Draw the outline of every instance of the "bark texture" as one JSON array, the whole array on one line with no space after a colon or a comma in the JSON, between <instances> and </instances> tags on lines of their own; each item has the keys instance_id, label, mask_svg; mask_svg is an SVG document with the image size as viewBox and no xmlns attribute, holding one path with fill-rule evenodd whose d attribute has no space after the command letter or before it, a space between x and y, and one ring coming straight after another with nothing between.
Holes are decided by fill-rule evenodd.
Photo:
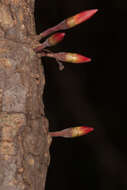
<instances>
[{"instance_id":1,"label":"bark texture","mask_svg":"<svg viewBox=\"0 0 127 190\"><path fill-rule=\"evenodd\" d=\"M44 190L47 169L49 164L49 147L51 142L48 136L48 122L44 114L44 108L42 100L42 96L44 88L45 81L43 67L41 66L41 62L33 50L34 44L39 43L34 40L35 33L34 14L34 0L1 0L0 3L0 190Z\"/></svg>"}]
</instances>

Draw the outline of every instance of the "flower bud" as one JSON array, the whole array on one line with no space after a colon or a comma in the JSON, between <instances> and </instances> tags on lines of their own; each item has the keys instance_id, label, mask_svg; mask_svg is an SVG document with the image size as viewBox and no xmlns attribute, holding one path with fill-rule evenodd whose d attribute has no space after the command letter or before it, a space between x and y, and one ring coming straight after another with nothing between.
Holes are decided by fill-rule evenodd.
<instances>
[{"instance_id":1,"label":"flower bud","mask_svg":"<svg viewBox=\"0 0 127 190\"><path fill-rule=\"evenodd\" d=\"M41 52L44 48L56 45L58 43L63 40L63 39L65 35L65 33L57 33L52 35L47 39L39 46L34 49L34 50L36 53Z\"/></svg>"},{"instance_id":2,"label":"flower bud","mask_svg":"<svg viewBox=\"0 0 127 190\"><path fill-rule=\"evenodd\" d=\"M65 35L65 33L57 33L55 34L54 34L47 39L49 44L49 46L53 46L60 42L61 41L62 41Z\"/></svg>"},{"instance_id":3,"label":"flower bud","mask_svg":"<svg viewBox=\"0 0 127 190\"><path fill-rule=\"evenodd\" d=\"M72 137L76 137L85 135L90 132L94 130L93 128L84 126L80 126L82 127L78 127L72 128Z\"/></svg>"},{"instance_id":4,"label":"flower bud","mask_svg":"<svg viewBox=\"0 0 127 190\"><path fill-rule=\"evenodd\" d=\"M69 128L59 131L53 132L49 132L50 136L55 137L59 137L72 138L85 135L88 134L88 133L93 131L94 129L92 127L82 126L78 126L80 127Z\"/></svg>"},{"instance_id":5,"label":"flower bud","mask_svg":"<svg viewBox=\"0 0 127 190\"><path fill-rule=\"evenodd\" d=\"M81 63L90 62L91 60L91 58L86 57L82 55L75 53L61 52L59 53L47 53L46 56L54 58L59 61L67 62L74 63Z\"/></svg>"},{"instance_id":6,"label":"flower bud","mask_svg":"<svg viewBox=\"0 0 127 190\"><path fill-rule=\"evenodd\" d=\"M75 63L82 63L89 62L92 60L89 58L76 53L67 53L65 56L65 60L66 62Z\"/></svg>"},{"instance_id":7,"label":"flower bud","mask_svg":"<svg viewBox=\"0 0 127 190\"><path fill-rule=\"evenodd\" d=\"M69 29L70 28L71 28L87 20L93 16L98 10L96 9L92 9L94 10L89 10L81 12L73 16L68 18L67 20L66 18L66 23Z\"/></svg>"}]
</instances>

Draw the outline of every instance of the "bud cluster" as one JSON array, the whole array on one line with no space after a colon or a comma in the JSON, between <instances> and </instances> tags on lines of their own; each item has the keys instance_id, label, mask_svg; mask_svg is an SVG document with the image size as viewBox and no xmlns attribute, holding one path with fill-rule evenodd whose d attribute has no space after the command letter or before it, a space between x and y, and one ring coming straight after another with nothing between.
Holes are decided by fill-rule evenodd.
<instances>
[{"instance_id":1,"label":"bud cluster","mask_svg":"<svg viewBox=\"0 0 127 190\"><path fill-rule=\"evenodd\" d=\"M56 33L52 35L47 39L39 46L37 46L34 50L40 57L44 57L45 56L55 58L60 66L60 69L62 64L60 61L74 63L81 63L90 62L91 60L91 59L85 56L75 53L64 52L56 53L48 52L50 51L45 49L46 47L50 47L55 45L62 41L65 35L66 34L62 32L58 32L57 31L61 30L65 30L73 27L79 24L80 24L85 21L92 17L98 10L96 9L92 9L94 10L89 10L81 12L75 15L64 20L57 25L46 30L36 37L40 40L45 37L55 32L56 32L58 33ZM62 67L63 69L63 66Z\"/></svg>"},{"instance_id":2,"label":"bud cluster","mask_svg":"<svg viewBox=\"0 0 127 190\"><path fill-rule=\"evenodd\" d=\"M75 64L89 62L91 61L91 58L75 53L67 52L62 52L54 53L46 49L45 48L53 46L57 44L62 41L65 35L66 34L62 32L58 32L57 31L64 30L71 28L87 20L93 16L98 10L96 9L92 9L94 10L89 10L81 12L75 15L64 20L57 25L46 30L37 36L36 35L36 39L40 40L45 37L49 35L51 35L51 36L46 39L41 45L34 48L34 50L38 55L40 57L45 57L45 56L56 59L59 65L59 69L62 70L64 67L61 61L64 62L74 63ZM60 137L71 138L85 135L94 130L92 127L84 126L77 126L79 127L68 128L60 131L50 132L49 133L50 136L53 137ZM55 32L57 32L57 33L54 34L52 36L51 34Z\"/></svg>"}]
</instances>

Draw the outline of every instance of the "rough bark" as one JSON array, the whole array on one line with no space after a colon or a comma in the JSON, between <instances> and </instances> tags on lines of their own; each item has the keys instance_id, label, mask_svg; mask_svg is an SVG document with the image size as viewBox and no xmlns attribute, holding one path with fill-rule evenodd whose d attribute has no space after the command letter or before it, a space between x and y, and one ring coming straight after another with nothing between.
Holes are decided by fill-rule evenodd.
<instances>
[{"instance_id":1,"label":"rough bark","mask_svg":"<svg viewBox=\"0 0 127 190\"><path fill-rule=\"evenodd\" d=\"M49 151L50 139L48 136L48 122L44 114L44 108L42 100L42 97L45 81L43 68L40 60L34 52L32 47L37 43L34 39L35 32L34 15L34 0L1 0L0 3L0 190L44 190L47 169L49 164Z\"/></svg>"}]
</instances>

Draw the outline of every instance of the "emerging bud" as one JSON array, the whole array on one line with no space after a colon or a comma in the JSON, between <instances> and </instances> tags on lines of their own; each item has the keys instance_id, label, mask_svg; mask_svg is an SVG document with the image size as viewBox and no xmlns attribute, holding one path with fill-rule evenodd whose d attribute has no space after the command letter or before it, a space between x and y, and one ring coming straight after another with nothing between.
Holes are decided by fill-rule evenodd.
<instances>
[{"instance_id":1,"label":"emerging bud","mask_svg":"<svg viewBox=\"0 0 127 190\"><path fill-rule=\"evenodd\" d=\"M88 133L93 131L94 129L92 127L82 126L78 126L80 127L69 128L59 131L53 132L49 132L50 136L55 137L59 137L72 138L85 135L88 134Z\"/></svg>"},{"instance_id":2,"label":"emerging bud","mask_svg":"<svg viewBox=\"0 0 127 190\"><path fill-rule=\"evenodd\" d=\"M60 42L61 41L62 41L65 35L65 33L58 33L51 35L49 38L44 41L41 45L34 49L34 50L36 53L41 52L44 48L53 46Z\"/></svg>"},{"instance_id":3,"label":"emerging bud","mask_svg":"<svg viewBox=\"0 0 127 190\"><path fill-rule=\"evenodd\" d=\"M67 62L76 63L80 63L89 62L92 60L89 58L76 53L67 53L65 56L65 61Z\"/></svg>"},{"instance_id":4,"label":"emerging bud","mask_svg":"<svg viewBox=\"0 0 127 190\"><path fill-rule=\"evenodd\" d=\"M66 23L69 29L70 28L71 28L87 20L93 16L98 10L96 9L92 9L94 10L89 10L81 12L80 13L73 16L67 19L66 18Z\"/></svg>"},{"instance_id":5,"label":"emerging bud","mask_svg":"<svg viewBox=\"0 0 127 190\"><path fill-rule=\"evenodd\" d=\"M80 126L82 127L78 127L72 128L72 137L75 137L85 135L90 132L94 130L94 129L90 127Z\"/></svg>"},{"instance_id":6,"label":"emerging bud","mask_svg":"<svg viewBox=\"0 0 127 190\"><path fill-rule=\"evenodd\" d=\"M92 9L94 10L89 10L81 12L75 15L64 20L55 26L48 29L41 33L38 37L38 39L39 39L43 38L52 33L60 30L65 30L73 27L79 24L80 24L85 21L92 17L98 10L99 9Z\"/></svg>"},{"instance_id":7,"label":"emerging bud","mask_svg":"<svg viewBox=\"0 0 127 190\"><path fill-rule=\"evenodd\" d=\"M61 41L62 41L65 35L65 33L58 33L54 34L50 37L47 39L49 44L49 46L53 46L60 42Z\"/></svg>"},{"instance_id":8,"label":"emerging bud","mask_svg":"<svg viewBox=\"0 0 127 190\"><path fill-rule=\"evenodd\" d=\"M67 62L74 63L81 63L90 62L91 60L91 59L82 55L75 53L59 52L61 53L47 53L46 56L54 58L59 61Z\"/></svg>"}]
</instances>

